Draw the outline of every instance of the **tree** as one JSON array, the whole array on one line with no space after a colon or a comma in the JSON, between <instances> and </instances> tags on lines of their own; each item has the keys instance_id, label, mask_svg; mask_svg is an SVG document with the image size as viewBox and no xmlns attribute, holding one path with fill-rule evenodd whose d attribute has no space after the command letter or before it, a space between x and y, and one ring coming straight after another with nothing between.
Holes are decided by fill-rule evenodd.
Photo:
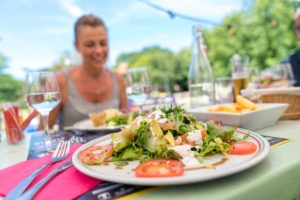
<instances>
[{"instance_id":1,"label":"tree","mask_svg":"<svg viewBox=\"0 0 300 200\"><path fill-rule=\"evenodd\" d=\"M234 13L225 18L220 26L216 27L212 30L205 31L206 37L208 41L210 49L208 56L211 62L215 76L230 76L230 58L236 53L249 56L251 60L250 65L259 67L261 69L269 67L277 63L286 56L291 53L297 48L291 22L295 11L295 5L288 0L254 0L254 4L249 8L247 10Z\"/></svg>"},{"instance_id":2,"label":"tree","mask_svg":"<svg viewBox=\"0 0 300 200\"><path fill-rule=\"evenodd\" d=\"M10 76L5 74L0 74L0 102L8 102L19 101L23 99L24 97L24 82L17 80Z\"/></svg>"},{"instance_id":3,"label":"tree","mask_svg":"<svg viewBox=\"0 0 300 200\"><path fill-rule=\"evenodd\" d=\"M0 52L0 74L2 74L7 67L6 62L7 59L2 55L1 54Z\"/></svg>"},{"instance_id":4,"label":"tree","mask_svg":"<svg viewBox=\"0 0 300 200\"><path fill-rule=\"evenodd\" d=\"M24 90L23 85L25 84L21 81L15 79L11 76L6 74L4 74L4 69L6 69L8 67L6 63L7 59L3 56L0 53L0 102L8 102L21 100L24 96Z\"/></svg>"},{"instance_id":5,"label":"tree","mask_svg":"<svg viewBox=\"0 0 300 200\"><path fill-rule=\"evenodd\" d=\"M209 46L208 57L211 63L215 77L230 76L231 72L230 65L230 58L237 53L241 55L250 57L250 66L256 66L262 69L269 67L278 63L286 56L295 51L298 46L292 28L292 19L297 5L289 0L254 0L244 2L244 9L238 12L233 13L225 17L221 25L216 27L211 30L205 30L206 42ZM187 91L187 75L191 57L191 49L185 49L176 54L169 50L158 47L148 47L139 52L134 52L127 54L123 54L118 57L117 62L128 62L130 67L146 66L150 69L149 72L153 86L162 85L164 77L168 76L171 88L175 84L179 84L183 91Z\"/></svg>"},{"instance_id":6,"label":"tree","mask_svg":"<svg viewBox=\"0 0 300 200\"><path fill-rule=\"evenodd\" d=\"M152 47L145 48L140 52L134 52L130 53L122 54L117 58L117 63L124 62L128 62L129 68L138 67L147 67L152 86L156 89L163 91L168 92L168 90L173 91L173 87L175 84L179 84L183 90L187 90L187 75L189 66L190 58L190 50L184 50L180 52L176 55L171 51L167 49L164 49L158 46L154 46ZM165 85L165 80L169 80L169 84Z\"/></svg>"},{"instance_id":7,"label":"tree","mask_svg":"<svg viewBox=\"0 0 300 200\"><path fill-rule=\"evenodd\" d=\"M71 67L80 63L81 58L80 58L79 54L70 52L69 51L65 51L60 57L57 61L55 61L53 65L49 67L41 69L40 71L51 71L55 72L70 68Z\"/></svg>"}]
</instances>

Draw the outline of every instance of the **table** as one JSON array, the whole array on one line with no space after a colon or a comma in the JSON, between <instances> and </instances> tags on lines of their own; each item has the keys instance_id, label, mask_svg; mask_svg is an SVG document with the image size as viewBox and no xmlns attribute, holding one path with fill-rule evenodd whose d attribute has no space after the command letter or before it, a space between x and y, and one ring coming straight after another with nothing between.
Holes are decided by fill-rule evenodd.
<instances>
[{"instance_id":1,"label":"table","mask_svg":"<svg viewBox=\"0 0 300 200\"><path fill-rule=\"evenodd\" d=\"M150 199L152 200L159 199L232 199L246 200L248 199L270 199L274 200L291 199L295 198L300 195L300 135L300 121L278 121L275 125L254 131L262 135L287 138L292 139L292 141L271 149L269 154L265 160L253 167L237 174L209 181L184 185L172 186L167 186L156 189L137 197L133 197L133 199ZM0 143L0 153L1 157L0 168L1 169L19 162L20 161L26 160L30 139L28 136L25 141L18 145L7 145L5 140Z\"/></svg>"}]
</instances>

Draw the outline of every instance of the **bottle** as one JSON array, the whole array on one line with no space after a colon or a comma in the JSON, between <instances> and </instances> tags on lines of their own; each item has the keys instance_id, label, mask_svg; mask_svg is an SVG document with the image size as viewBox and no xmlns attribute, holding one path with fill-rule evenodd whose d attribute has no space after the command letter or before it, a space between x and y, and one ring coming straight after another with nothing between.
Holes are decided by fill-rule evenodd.
<instances>
[{"instance_id":1,"label":"bottle","mask_svg":"<svg viewBox=\"0 0 300 200\"><path fill-rule=\"evenodd\" d=\"M191 108L194 108L203 106L212 105L216 103L215 87L215 83L213 74L211 66L207 57L205 49L206 47L203 42L204 34L200 26L196 25L197 26L193 26L193 37L194 35L193 49L191 62L188 75L188 84L190 96L191 104Z\"/></svg>"}]
</instances>

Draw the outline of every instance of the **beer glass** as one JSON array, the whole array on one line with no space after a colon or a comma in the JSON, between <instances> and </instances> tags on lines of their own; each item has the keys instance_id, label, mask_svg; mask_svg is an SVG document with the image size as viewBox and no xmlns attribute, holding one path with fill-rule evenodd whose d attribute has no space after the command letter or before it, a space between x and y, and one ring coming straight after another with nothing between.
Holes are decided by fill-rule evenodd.
<instances>
[{"instance_id":1,"label":"beer glass","mask_svg":"<svg viewBox=\"0 0 300 200\"><path fill-rule=\"evenodd\" d=\"M239 92L243 89L246 89L248 86L248 82L249 74L248 69L249 61L249 57L243 57L239 55L235 54L231 59L231 72L234 90L234 96L242 94Z\"/></svg>"}]
</instances>

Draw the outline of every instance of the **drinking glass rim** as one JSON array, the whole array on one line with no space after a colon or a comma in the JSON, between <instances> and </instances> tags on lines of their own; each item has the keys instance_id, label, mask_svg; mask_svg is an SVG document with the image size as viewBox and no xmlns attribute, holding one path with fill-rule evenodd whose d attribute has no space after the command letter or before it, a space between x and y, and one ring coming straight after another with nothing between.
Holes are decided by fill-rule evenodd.
<instances>
[{"instance_id":1,"label":"drinking glass rim","mask_svg":"<svg viewBox=\"0 0 300 200\"><path fill-rule=\"evenodd\" d=\"M214 79L217 81L228 81L233 79L230 77L218 77Z\"/></svg>"},{"instance_id":2,"label":"drinking glass rim","mask_svg":"<svg viewBox=\"0 0 300 200\"><path fill-rule=\"evenodd\" d=\"M130 68L126 71L128 72L141 71L142 71L146 70L147 72L147 68L145 67L133 67L135 68Z\"/></svg>"}]
</instances>

